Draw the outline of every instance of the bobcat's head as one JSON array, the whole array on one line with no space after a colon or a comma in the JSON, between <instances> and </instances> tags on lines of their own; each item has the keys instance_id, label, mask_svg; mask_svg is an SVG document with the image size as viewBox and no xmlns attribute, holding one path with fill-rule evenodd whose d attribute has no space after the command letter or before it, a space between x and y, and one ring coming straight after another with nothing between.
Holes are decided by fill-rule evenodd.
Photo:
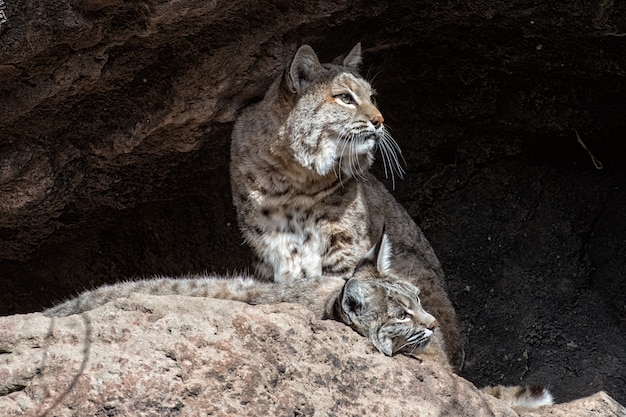
<instances>
[{"instance_id":1,"label":"bobcat's head","mask_svg":"<svg viewBox=\"0 0 626 417\"><path fill-rule=\"evenodd\" d=\"M388 132L384 124L384 118L373 102L375 92L369 83L357 73L361 60L361 47L359 42L347 55L337 58L333 63L321 64L312 48L307 45L300 47L286 71L281 87L282 95L290 108L290 112L282 132L297 162L305 168L324 176L333 171L338 176L356 177L362 175L372 164L376 147L380 147L385 169L394 179L396 174L402 177L404 171L400 162L402 155L398 145Z\"/></svg>"},{"instance_id":2,"label":"bobcat's head","mask_svg":"<svg viewBox=\"0 0 626 417\"><path fill-rule=\"evenodd\" d=\"M335 303L334 313L339 319L370 340L379 351L389 356L399 353L420 353L426 348L438 325L436 319L422 308L419 297L419 289L410 283L393 276L390 270L391 247L387 236L384 234L376 246L369 251L356 268L352 277L348 279Z\"/></svg>"}]
</instances>

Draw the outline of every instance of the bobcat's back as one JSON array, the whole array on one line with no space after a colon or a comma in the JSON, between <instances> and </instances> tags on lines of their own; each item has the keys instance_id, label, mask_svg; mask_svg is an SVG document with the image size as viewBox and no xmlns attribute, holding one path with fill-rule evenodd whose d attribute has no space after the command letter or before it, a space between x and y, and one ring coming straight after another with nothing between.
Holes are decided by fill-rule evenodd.
<instances>
[{"instance_id":1,"label":"bobcat's back","mask_svg":"<svg viewBox=\"0 0 626 417\"><path fill-rule=\"evenodd\" d=\"M134 293L138 293L163 296L168 295L178 295L221 299L245 302L249 304L270 304L282 302L292 302L301 304L313 310L317 316L322 317L326 308L325 304L329 296L338 291L345 281L341 279L329 280L293 280L280 285L260 281L248 276L238 276L230 277L214 275L198 275L187 277L161 277L123 282L107 285L82 293L78 296L55 306L44 311L44 315L57 317L77 314L92 310L114 300L126 297Z\"/></svg>"}]
</instances>

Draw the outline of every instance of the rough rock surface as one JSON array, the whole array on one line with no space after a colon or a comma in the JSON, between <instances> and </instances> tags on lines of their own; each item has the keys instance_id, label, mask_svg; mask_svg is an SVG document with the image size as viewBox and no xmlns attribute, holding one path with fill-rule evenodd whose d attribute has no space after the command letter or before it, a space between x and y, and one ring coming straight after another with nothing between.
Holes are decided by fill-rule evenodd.
<instances>
[{"instance_id":1,"label":"rough rock surface","mask_svg":"<svg viewBox=\"0 0 626 417\"><path fill-rule=\"evenodd\" d=\"M376 2L355 0L325 1L151 0L136 2L117 0L0 0L0 315L36 311L85 288L136 276L247 269L251 260L235 225L227 172L230 129L240 107L258 98L300 43L311 43L326 61L362 41L365 51L364 71L374 81L381 110L404 152L408 174L393 192L426 233L441 260L466 339L466 366L461 374L476 384L533 382L549 384L559 401L568 401L603 390L626 405L626 142L623 138L626 127L626 2L598 0L553 2L476 0L471 2L413 1Z\"/></svg>"},{"instance_id":2,"label":"rough rock surface","mask_svg":"<svg viewBox=\"0 0 626 417\"><path fill-rule=\"evenodd\" d=\"M401 356L388 358L374 350L366 340L341 323L316 320L310 312L298 306L287 304L253 307L238 302L174 296L168 297L133 295L84 314L53 319L34 314L0 318L0 416L96 416L100 415L155 416L243 415L254 416L283 415L318 416L345 415L400 416L519 416L491 396L481 394L470 382L442 370L434 363ZM604 393L593 397L528 413L518 410L520 416L623 416L626 410Z\"/></svg>"}]
</instances>

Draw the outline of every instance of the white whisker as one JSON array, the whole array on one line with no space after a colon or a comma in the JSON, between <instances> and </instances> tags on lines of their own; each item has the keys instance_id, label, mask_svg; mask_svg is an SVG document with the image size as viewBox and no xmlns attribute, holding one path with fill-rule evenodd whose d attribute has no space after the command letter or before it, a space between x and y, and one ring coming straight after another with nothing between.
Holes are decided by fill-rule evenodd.
<instances>
[{"instance_id":1,"label":"white whisker","mask_svg":"<svg viewBox=\"0 0 626 417\"><path fill-rule=\"evenodd\" d=\"M356 171L356 175L360 178L365 180L365 171L361 166L360 159L360 155L356 152L356 148L359 144L359 140L358 140L361 135L356 135L353 139L353 141L351 149L351 153L354 154L355 163L354 166Z\"/></svg>"},{"instance_id":2,"label":"white whisker","mask_svg":"<svg viewBox=\"0 0 626 417\"><path fill-rule=\"evenodd\" d=\"M352 145L352 141L353 137L352 133L350 133L349 137L346 138L346 142L345 142L343 151L348 159L348 164L347 166L348 170L347 174L351 177L353 176L352 169L352 154L350 150Z\"/></svg>"},{"instance_id":3,"label":"white whisker","mask_svg":"<svg viewBox=\"0 0 626 417\"><path fill-rule=\"evenodd\" d=\"M389 168L387 162L387 157L385 148L381 145L378 146L381 152L381 157L383 164L384 169L384 173L386 180L388 177L388 172Z\"/></svg>"},{"instance_id":4,"label":"white whisker","mask_svg":"<svg viewBox=\"0 0 626 417\"><path fill-rule=\"evenodd\" d=\"M393 151L389 147L387 143L386 138L382 137L380 143L381 155L383 159L385 171L385 178L389 178L391 175L392 183L392 188L395 189L395 174L394 163L395 157L393 160L392 157Z\"/></svg>"},{"instance_id":5,"label":"white whisker","mask_svg":"<svg viewBox=\"0 0 626 417\"><path fill-rule=\"evenodd\" d=\"M406 161L402 153L401 149L397 143L393 138L393 137L388 134L384 134L385 142L388 146L395 160L398 174L402 176L405 172L401 165L398 155L401 157L404 164L406 167Z\"/></svg>"},{"instance_id":6,"label":"white whisker","mask_svg":"<svg viewBox=\"0 0 626 417\"><path fill-rule=\"evenodd\" d=\"M353 169L354 165L353 158L353 154L352 150L354 141L354 135L351 131L349 135L349 136L346 140L346 142L344 148L344 153L347 148L348 166L348 175L353 178L354 178L354 173Z\"/></svg>"},{"instance_id":7,"label":"white whisker","mask_svg":"<svg viewBox=\"0 0 626 417\"><path fill-rule=\"evenodd\" d=\"M379 148L381 153L381 158L383 163L385 178L389 178L389 173L391 170L391 160L388 154L387 148L384 141L385 141L384 137L381 137L379 144Z\"/></svg>"},{"instance_id":8,"label":"white whisker","mask_svg":"<svg viewBox=\"0 0 626 417\"><path fill-rule=\"evenodd\" d=\"M396 151L393 154L396 161L396 166L398 170L398 173L401 177L405 172L400 163L400 161L398 158L398 154L402 160L402 161L406 167L406 159L404 159L404 155L402 154L402 150L398 144L399 143L395 141L393 137L389 136L387 136L387 141L394 147Z\"/></svg>"},{"instance_id":9,"label":"white whisker","mask_svg":"<svg viewBox=\"0 0 626 417\"><path fill-rule=\"evenodd\" d=\"M391 135L386 127L384 125L379 140L379 146L383 162L383 166L385 173L385 178L389 178L391 175L392 182L392 186L395 190L395 175L402 179L406 172L402 165L406 166L407 165L399 145Z\"/></svg>"},{"instance_id":10,"label":"white whisker","mask_svg":"<svg viewBox=\"0 0 626 417\"><path fill-rule=\"evenodd\" d=\"M405 160L401 149L399 145L395 140L391 134L386 130L385 129L384 134L384 135L389 143L395 148L396 152L395 151L396 157L398 153L399 154L405 166L407 165L407 164L406 160ZM404 174L404 171L398 162L398 167Z\"/></svg>"},{"instance_id":11,"label":"white whisker","mask_svg":"<svg viewBox=\"0 0 626 417\"><path fill-rule=\"evenodd\" d=\"M342 146L341 149L336 167L334 165L335 173L343 187L342 179L343 171L342 165L343 167L343 159L347 146L350 141L349 134L350 136L350 129L351 128L347 127L342 130L338 136L338 139L336 144L335 155L337 155L337 151L340 146ZM336 168L340 171L337 173Z\"/></svg>"}]
</instances>

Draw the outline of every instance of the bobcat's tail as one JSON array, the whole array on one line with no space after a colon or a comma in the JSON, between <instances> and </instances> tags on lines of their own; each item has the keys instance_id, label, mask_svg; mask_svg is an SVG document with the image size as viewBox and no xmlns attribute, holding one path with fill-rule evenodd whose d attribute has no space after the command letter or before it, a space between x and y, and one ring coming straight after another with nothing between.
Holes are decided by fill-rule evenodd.
<instances>
[{"instance_id":1,"label":"bobcat's tail","mask_svg":"<svg viewBox=\"0 0 626 417\"><path fill-rule=\"evenodd\" d=\"M493 396L502 400L512 407L516 407L537 408L546 405L550 405L554 404L553 396L548 389L538 385L529 385L507 386L497 385L499 386L488 386L480 389L481 391Z\"/></svg>"}]
</instances>

